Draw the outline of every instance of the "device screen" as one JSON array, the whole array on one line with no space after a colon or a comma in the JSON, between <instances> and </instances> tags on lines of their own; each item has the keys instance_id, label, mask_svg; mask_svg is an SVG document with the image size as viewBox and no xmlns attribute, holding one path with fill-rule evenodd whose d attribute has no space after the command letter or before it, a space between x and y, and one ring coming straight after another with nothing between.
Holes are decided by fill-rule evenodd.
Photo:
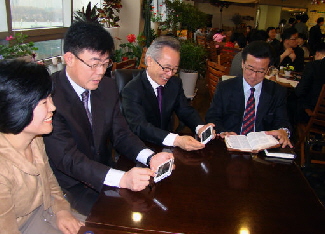
<instances>
[{"instance_id":1,"label":"device screen","mask_svg":"<svg viewBox=\"0 0 325 234\"><path fill-rule=\"evenodd\" d=\"M209 137L211 136L212 132L211 133L211 128L210 127L206 129L202 134L202 141L204 141Z\"/></svg>"}]
</instances>

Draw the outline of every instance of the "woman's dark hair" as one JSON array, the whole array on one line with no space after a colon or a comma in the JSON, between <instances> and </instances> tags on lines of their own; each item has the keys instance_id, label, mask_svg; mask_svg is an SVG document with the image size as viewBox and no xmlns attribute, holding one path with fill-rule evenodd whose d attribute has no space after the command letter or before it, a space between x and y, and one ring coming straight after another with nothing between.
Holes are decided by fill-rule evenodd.
<instances>
[{"instance_id":1,"label":"woman's dark hair","mask_svg":"<svg viewBox=\"0 0 325 234\"><path fill-rule=\"evenodd\" d=\"M249 54L255 57L260 59L263 58L269 58L270 60L270 61L269 65L273 65L275 60L275 53L273 47L268 43L264 41L253 41L245 47L242 53L242 56L243 62L246 62L247 58L248 53Z\"/></svg>"},{"instance_id":2,"label":"woman's dark hair","mask_svg":"<svg viewBox=\"0 0 325 234\"><path fill-rule=\"evenodd\" d=\"M317 24L321 24L319 23L324 22L324 17L319 17L317 20Z\"/></svg>"},{"instance_id":3,"label":"woman's dark hair","mask_svg":"<svg viewBox=\"0 0 325 234\"><path fill-rule=\"evenodd\" d=\"M39 102L41 100L49 96L53 91L52 81L46 67L35 63L29 63L17 60L5 60L0 63L0 132L4 133L19 134L24 128L30 124L33 118L33 111Z\"/></svg>"},{"instance_id":4,"label":"woman's dark hair","mask_svg":"<svg viewBox=\"0 0 325 234\"><path fill-rule=\"evenodd\" d=\"M277 29L274 27L268 27L266 31L268 33L272 30Z\"/></svg>"},{"instance_id":5,"label":"woman's dark hair","mask_svg":"<svg viewBox=\"0 0 325 234\"><path fill-rule=\"evenodd\" d=\"M291 38L291 36L298 33L297 29L293 27L291 27L289 28L284 30L281 36L282 38L282 42L284 42L286 40Z\"/></svg>"},{"instance_id":6,"label":"woman's dark hair","mask_svg":"<svg viewBox=\"0 0 325 234\"><path fill-rule=\"evenodd\" d=\"M109 55L112 55L114 46L114 42L112 37L108 31L107 31L99 24L88 22L79 21L72 24L69 28L65 36L64 41L64 53L69 52L77 55L81 52L86 49L92 51L100 52L102 54L109 53Z\"/></svg>"}]
</instances>

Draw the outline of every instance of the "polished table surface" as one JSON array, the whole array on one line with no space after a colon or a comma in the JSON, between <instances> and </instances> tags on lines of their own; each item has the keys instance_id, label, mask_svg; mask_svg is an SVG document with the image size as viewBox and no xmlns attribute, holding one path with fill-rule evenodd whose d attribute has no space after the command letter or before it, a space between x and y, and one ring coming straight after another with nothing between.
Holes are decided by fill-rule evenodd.
<instances>
[{"instance_id":1,"label":"polished table surface","mask_svg":"<svg viewBox=\"0 0 325 234\"><path fill-rule=\"evenodd\" d=\"M129 190L104 187L99 197L86 221L86 226L97 228L102 231L107 230L107 232L93 232L97 233L116 233L111 230L123 233L220 233L224 234L285 233L310 233L314 234L325 233L325 210L295 163L287 164L274 163L264 160L262 155L232 154L227 151L223 141L217 139L208 143L205 149L192 152L187 152L177 148L173 149L176 167L171 176L151 186L140 192L133 192ZM118 167L124 169L132 165L121 157Z\"/></svg>"}]
</instances>

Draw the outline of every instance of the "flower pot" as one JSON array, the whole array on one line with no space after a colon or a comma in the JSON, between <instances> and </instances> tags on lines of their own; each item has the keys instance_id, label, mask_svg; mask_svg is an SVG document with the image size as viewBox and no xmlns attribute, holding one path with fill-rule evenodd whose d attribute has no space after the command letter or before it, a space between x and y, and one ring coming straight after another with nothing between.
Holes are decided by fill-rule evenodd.
<instances>
[{"instance_id":1,"label":"flower pot","mask_svg":"<svg viewBox=\"0 0 325 234\"><path fill-rule=\"evenodd\" d=\"M284 76L289 77L291 76L291 71L284 71Z\"/></svg>"},{"instance_id":2,"label":"flower pot","mask_svg":"<svg viewBox=\"0 0 325 234\"><path fill-rule=\"evenodd\" d=\"M192 73L187 73L181 70L179 75L182 81L185 96L190 99L194 98L195 94L196 84L198 77L198 72Z\"/></svg>"}]
</instances>

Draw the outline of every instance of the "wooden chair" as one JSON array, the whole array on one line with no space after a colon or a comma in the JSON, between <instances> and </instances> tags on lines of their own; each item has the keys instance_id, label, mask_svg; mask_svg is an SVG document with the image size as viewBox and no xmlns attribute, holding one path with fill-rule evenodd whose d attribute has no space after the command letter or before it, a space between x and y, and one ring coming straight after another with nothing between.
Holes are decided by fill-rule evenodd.
<instances>
[{"instance_id":1,"label":"wooden chair","mask_svg":"<svg viewBox=\"0 0 325 234\"><path fill-rule=\"evenodd\" d=\"M304 57L304 62L305 64L309 62L314 61L315 57L314 59L314 56L310 56L308 57Z\"/></svg>"},{"instance_id":2,"label":"wooden chair","mask_svg":"<svg viewBox=\"0 0 325 234\"><path fill-rule=\"evenodd\" d=\"M140 61L138 68L139 69L146 69L147 65L146 67L145 60L145 56L147 51L147 47L144 47L142 51L142 53Z\"/></svg>"},{"instance_id":3,"label":"wooden chair","mask_svg":"<svg viewBox=\"0 0 325 234\"><path fill-rule=\"evenodd\" d=\"M221 50L215 47L215 43L214 41L210 41L207 45L208 59L211 61L219 63L219 52Z\"/></svg>"},{"instance_id":4,"label":"wooden chair","mask_svg":"<svg viewBox=\"0 0 325 234\"><path fill-rule=\"evenodd\" d=\"M207 47L206 41L206 37L203 35L198 35L197 34L196 39L197 44L203 46L203 47Z\"/></svg>"},{"instance_id":5,"label":"wooden chair","mask_svg":"<svg viewBox=\"0 0 325 234\"><path fill-rule=\"evenodd\" d=\"M310 116L310 118L307 124L298 124L297 128L298 130L299 139L295 147L300 147L301 162L301 166L304 166L307 162L307 166L310 163L316 163L325 164L325 161L320 159L325 159L324 153L320 151L313 151L313 147L318 145L319 147L325 146L325 86L324 84L321 91L316 105L314 111L309 110L311 109L305 109L306 113ZM316 157L319 159L311 159L311 153L316 154L323 156L322 158Z\"/></svg>"},{"instance_id":6,"label":"wooden chair","mask_svg":"<svg viewBox=\"0 0 325 234\"><path fill-rule=\"evenodd\" d=\"M112 71L115 71L117 69L136 69L136 59L129 59L124 61L118 62L114 62L112 67Z\"/></svg>"},{"instance_id":7,"label":"wooden chair","mask_svg":"<svg viewBox=\"0 0 325 234\"><path fill-rule=\"evenodd\" d=\"M207 60L206 78L209 94L211 98L212 99L217 85L219 81L221 81L223 75L225 75L225 67L215 62L214 62Z\"/></svg>"},{"instance_id":8,"label":"wooden chair","mask_svg":"<svg viewBox=\"0 0 325 234\"><path fill-rule=\"evenodd\" d=\"M230 66L231 68L232 61L235 55L241 50L237 48L227 47L222 47L221 51L220 52L219 60L219 64L227 68L225 72L227 76L228 75L230 71Z\"/></svg>"}]
</instances>

